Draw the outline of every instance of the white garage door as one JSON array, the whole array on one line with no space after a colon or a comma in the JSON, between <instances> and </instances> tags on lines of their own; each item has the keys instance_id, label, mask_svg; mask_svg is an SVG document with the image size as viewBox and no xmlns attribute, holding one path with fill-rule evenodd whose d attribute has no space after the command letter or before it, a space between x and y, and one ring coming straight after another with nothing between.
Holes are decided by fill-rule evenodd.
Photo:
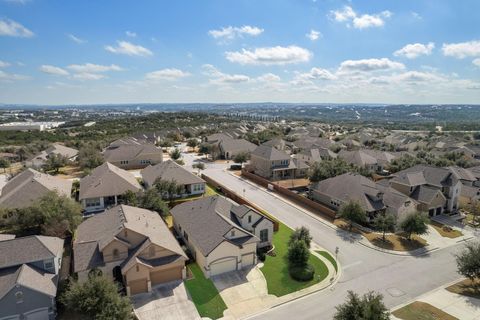
<instances>
[{"instance_id":1,"label":"white garage door","mask_svg":"<svg viewBox=\"0 0 480 320\"><path fill-rule=\"evenodd\" d=\"M233 258L232 259L220 261L221 262L216 262L210 265L210 276L218 275L223 273L232 271L236 270L236 260L237 259Z\"/></svg>"},{"instance_id":2,"label":"white garage door","mask_svg":"<svg viewBox=\"0 0 480 320\"><path fill-rule=\"evenodd\" d=\"M49 318L48 309L49 308L45 309L38 310L28 313L25 314L25 319L28 320L48 320Z\"/></svg>"},{"instance_id":3,"label":"white garage door","mask_svg":"<svg viewBox=\"0 0 480 320\"><path fill-rule=\"evenodd\" d=\"M246 255L242 255L242 268L244 268L251 267L254 263L254 257L255 253L253 253Z\"/></svg>"}]
</instances>

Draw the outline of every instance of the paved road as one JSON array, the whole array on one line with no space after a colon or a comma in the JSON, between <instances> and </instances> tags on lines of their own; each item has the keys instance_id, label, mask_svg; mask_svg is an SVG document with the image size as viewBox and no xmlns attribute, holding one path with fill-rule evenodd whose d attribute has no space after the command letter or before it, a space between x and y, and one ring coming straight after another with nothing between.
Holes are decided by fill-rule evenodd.
<instances>
[{"instance_id":1,"label":"paved road","mask_svg":"<svg viewBox=\"0 0 480 320\"><path fill-rule=\"evenodd\" d=\"M344 301L347 291L352 290L361 293L373 290L382 293L388 307L393 307L409 301L444 284L459 279L454 258L454 254L462 248L463 244L431 252L428 256L420 257L410 257L385 254L364 246L346 236L345 232L336 230L307 214L302 210L276 197L264 189L251 184L216 167L206 167L205 174L226 185L231 189L241 194L291 227L308 226L315 242L332 252L339 246L339 253L338 257L342 266L343 272L339 282L330 290L316 293L306 297L272 309L267 312L251 318L256 319L331 319L335 311L335 306Z\"/></svg>"}]
</instances>

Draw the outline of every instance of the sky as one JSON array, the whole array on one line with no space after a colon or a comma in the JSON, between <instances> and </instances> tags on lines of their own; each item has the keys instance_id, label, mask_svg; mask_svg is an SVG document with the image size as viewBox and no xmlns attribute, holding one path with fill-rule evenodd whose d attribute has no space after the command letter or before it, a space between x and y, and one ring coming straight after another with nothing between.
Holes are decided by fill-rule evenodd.
<instances>
[{"instance_id":1,"label":"sky","mask_svg":"<svg viewBox=\"0 0 480 320\"><path fill-rule=\"evenodd\" d=\"M268 102L318 103L453 104L480 104L480 0L353 0L349 1L319 0L240 0L142 1L104 0L100 1L22 0L0 0L0 103L42 104L175 103L201 102L212 103Z\"/></svg>"}]
</instances>

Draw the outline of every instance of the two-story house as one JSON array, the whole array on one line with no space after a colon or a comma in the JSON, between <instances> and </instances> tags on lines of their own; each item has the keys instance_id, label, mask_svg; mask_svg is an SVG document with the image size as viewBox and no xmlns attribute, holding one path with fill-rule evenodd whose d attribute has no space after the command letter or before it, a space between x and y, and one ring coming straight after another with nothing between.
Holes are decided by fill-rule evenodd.
<instances>
[{"instance_id":1,"label":"two-story house","mask_svg":"<svg viewBox=\"0 0 480 320\"><path fill-rule=\"evenodd\" d=\"M306 162L300 159L293 159L285 152L267 145L260 145L251 153L250 166L254 173L260 176L273 181L279 180L301 178L306 176L308 168Z\"/></svg>"},{"instance_id":2,"label":"two-story house","mask_svg":"<svg viewBox=\"0 0 480 320\"><path fill-rule=\"evenodd\" d=\"M26 319L53 320L56 316L56 306L55 299L57 291L58 277L63 251L63 240L55 237L37 236L30 236L0 241L0 319Z\"/></svg>"},{"instance_id":3,"label":"two-story house","mask_svg":"<svg viewBox=\"0 0 480 320\"><path fill-rule=\"evenodd\" d=\"M127 294L132 295L139 293L151 291L152 286L172 281L181 280L186 276L185 265L187 257L162 219L156 212L131 206L119 205L86 220L78 227L73 245L74 272L77 273L79 281L84 281L92 269L99 270L105 276L125 285Z\"/></svg>"},{"instance_id":4,"label":"two-story house","mask_svg":"<svg viewBox=\"0 0 480 320\"><path fill-rule=\"evenodd\" d=\"M175 230L189 248L198 264L207 278L224 273L251 267L257 263L256 252L257 248L271 246L273 230L273 222L258 212L247 206L240 205L222 196L213 196L179 204L171 210Z\"/></svg>"}]
</instances>

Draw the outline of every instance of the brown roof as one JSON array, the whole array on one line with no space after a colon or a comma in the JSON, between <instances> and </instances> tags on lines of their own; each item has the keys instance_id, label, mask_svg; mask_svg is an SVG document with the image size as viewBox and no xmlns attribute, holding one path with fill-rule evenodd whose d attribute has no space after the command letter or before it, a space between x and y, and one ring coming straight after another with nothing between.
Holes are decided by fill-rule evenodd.
<instances>
[{"instance_id":1,"label":"brown roof","mask_svg":"<svg viewBox=\"0 0 480 320\"><path fill-rule=\"evenodd\" d=\"M196 175L190 172L175 162L176 161L168 160L167 161L157 164L153 166L149 166L142 170L141 169L141 174L144 181L150 186L154 184L157 179L168 181L174 180L177 184L182 185L187 185L197 183L204 183L205 181Z\"/></svg>"},{"instance_id":2,"label":"brown roof","mask_svg":"<svg viewBox=\"0 0 480 320\"><path fill-rule=\"evenodd\" d=\"M49 273L27 264L24 264L19 266L0 270L0 300L12 289L18 285L26 287L53 297L56 297L57 288L56 284L58 275Z\"/></svg>"},{"instance_id":3,"label":"brown roof","mask_svg":"<svg viewBox=\"0 0 480 320\"><path fill-rule=\"evenodd\" d=\"M136 192L143 190L134 175L107 162L92 170L91 174L85 177L80 180L80 187L79 200L90 198L105 197L105 196L120 195L129 190Z\"/></svg>"},{"instance_id":4,"label":"brown roof","mask_svg":"<svg viewBox=\"0 0 480 320\"><path fill-rule=\"evenodd\" d=\"M279 160L290 160L290 156L288 154L273 147L265 145L259 145L252 153L252 155L268 160L274 161Z\"/></svg>"},{"instance_id":5,"label":"brown roof","mask_svg":"<svg viewBox=\"0 0 480 320\"><path fill-rule=\"evenodd\" d=\"M112 147L108 147L104 152L104 157L107 162L114 162L124 160L131 160L136 159L142 157L146 155L153 155L162 154L162 149L157 147L153 144L123 144Z\"/></svg>"}]
</instances>

